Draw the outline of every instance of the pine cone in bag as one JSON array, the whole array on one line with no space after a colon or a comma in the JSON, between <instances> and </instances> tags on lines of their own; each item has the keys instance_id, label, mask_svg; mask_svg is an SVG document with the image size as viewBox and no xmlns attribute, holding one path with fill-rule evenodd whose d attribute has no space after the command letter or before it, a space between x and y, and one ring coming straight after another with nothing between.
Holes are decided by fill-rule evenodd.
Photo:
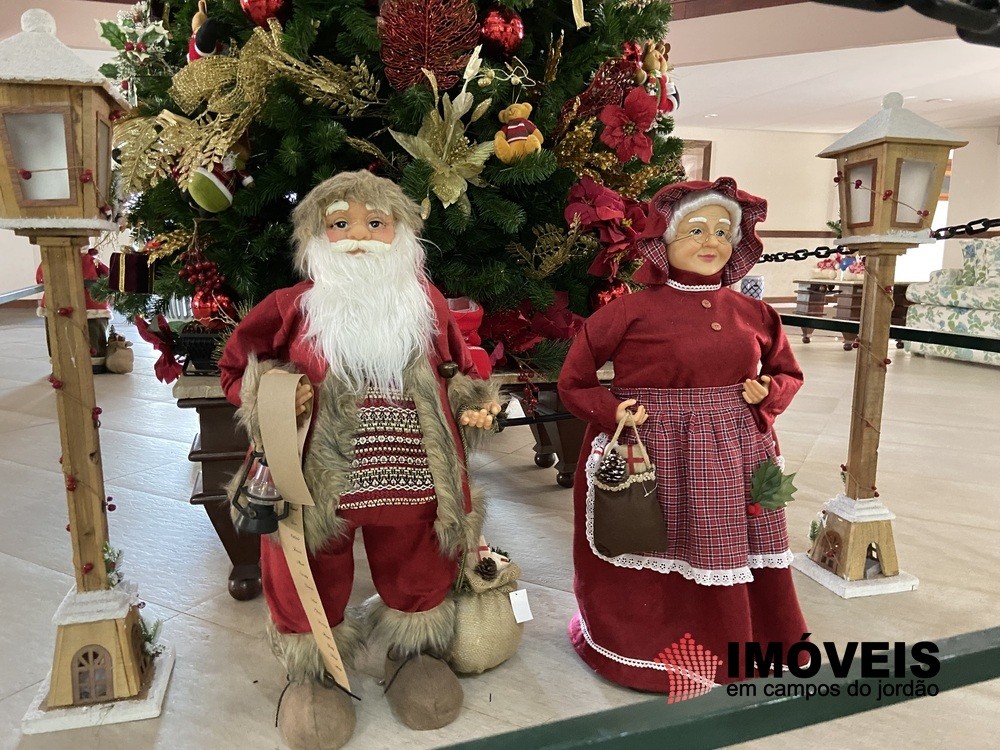
<instances>
[{"instance_id":1,"label":"pine cone in bag","mask_svg":"<svg viewBox=\"0 0 1000 750\"><path fill-rule=\"evenodd\" d=\"M624 458L613 448L608 448L604 456L596 475L599 480L608 485L616 485L622 483L627 478L627 464Z\"/></svg>"},{"instance_id":2,"label":"pine cone in bag","mask_svg":"<svg viewBox=\"0 0 1000 750\"><path fill-rule=\"evenodd\" d=\"M491 581L497 576L498 570L496 561L493 558L487 557L479 561L474 570L484 581Z\"/></svg>"}]
</instances>

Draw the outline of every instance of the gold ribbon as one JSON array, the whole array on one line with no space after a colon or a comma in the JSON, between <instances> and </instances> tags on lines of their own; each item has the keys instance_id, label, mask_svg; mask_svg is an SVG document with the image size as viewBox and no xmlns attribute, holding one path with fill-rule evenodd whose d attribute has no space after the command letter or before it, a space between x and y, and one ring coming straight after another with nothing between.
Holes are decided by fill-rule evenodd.
<instances>
[{"instance_id":1,"label":"gold ribbon","mask_svg":"<svg viewBox=\"0 0 1000 750\"><path fill-rule=\"evenodd\" d=\"M577 31L578 30L590 26L590 23L585 20L583 0L572 0L573 13Z\"/></svg>"},{"instance_id":2,"label":"gold ribbon","mask_svg":"<svg viewBox=\"0 0 1000 750\"><path fill-rule=\"evenodd\" d=\"M304 533L303 507L315 505L302 474L302 453L309 423L297 427L295 415L295 394L299 383L306 380L304 375L271 370L261 378L258 394L258 407L262 446L276 487L287 505L289 513L279 524L279 537L294 584L327 671L342 688L350 692L350 684L310 567Z\"/></svg>"}]
</instances>

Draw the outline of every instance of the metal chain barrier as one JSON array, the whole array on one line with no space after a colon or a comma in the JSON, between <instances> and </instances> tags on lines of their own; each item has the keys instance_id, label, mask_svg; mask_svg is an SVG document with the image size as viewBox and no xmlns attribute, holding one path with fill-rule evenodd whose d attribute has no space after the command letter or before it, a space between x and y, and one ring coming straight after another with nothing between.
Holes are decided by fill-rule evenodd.
<instances>
[{"instance_id":1,"label":"metal chain barrier","mask_svg":"<svg viewBox=\"0 0 1000 750\"><path fill-rule=\"evenodd\" d=\"M787 252L765 253L761 256L760 263L778 262L806 260L810 257L825 258L837 253L844 255L855 255L858 250L839 245L834 247L820 246L812 250L802 249ZM931 231L930 237L935 240L945 240L960 236L970 236L982 233L1000 227L1000 218L989 219L985 218L962 224L944 227Z\"/></svg>"}]
</instances>

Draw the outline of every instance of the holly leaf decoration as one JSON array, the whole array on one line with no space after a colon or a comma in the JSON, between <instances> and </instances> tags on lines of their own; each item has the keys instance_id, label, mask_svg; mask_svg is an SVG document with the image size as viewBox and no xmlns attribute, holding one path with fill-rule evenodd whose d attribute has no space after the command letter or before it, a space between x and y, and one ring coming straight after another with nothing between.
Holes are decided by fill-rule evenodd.
<instances>
[{"instance_id":1,"label":"holly leaf decoration","mask_svg":"<svg viewBox=\"0 0 1000 750\"><path fill-rule=\"evenodd\" d=\"M797 488L793 484L794 474L785 475L779 466L769 459L762 462L754 472L751 478L751 502L768 509L779 509L785 507L787 503L793 500L793 495Z\"/></svg>"},{"instance_id":2,"label":"holly leaf decoration","mask_svg":"<svg viewBox=\"0 0 1000 750\"><path fill-rule=\"evenodd\" d=\"M475 5L468 0L385 0L380 9L377 27L381 45L380 55L384 63L386 76L395 90L403 90L424 80L423 68L434 73L442 90L448 90L458 82L480 34Z\"/></svg>"}]
</instances>

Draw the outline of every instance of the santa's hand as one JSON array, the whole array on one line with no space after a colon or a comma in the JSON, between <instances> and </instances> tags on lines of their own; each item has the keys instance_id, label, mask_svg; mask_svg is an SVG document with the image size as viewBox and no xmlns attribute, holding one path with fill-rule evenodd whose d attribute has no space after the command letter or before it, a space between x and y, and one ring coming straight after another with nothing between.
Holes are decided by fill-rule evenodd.
<instances>
[{"instance_id":1,"label":"santa's hand","mask_svg":"<svg viewBox=\"0 0 1000 750\"><path fill-rule=\"evenodd\" d=\"M759 380L747 379L744 383L744 389L742 395L745 401L749 404L757 404L763 401L769 395L769 385L771 378L765 375L761 375Z\"/></svg>"},{"instance_id":2,"label":"santa's hand","mask_svg":"<svg viewBox=\"0 0 1000 750\"><path fill-rule=\"evenodd\" d=\"M460 416L460 425L480 429L492 429L495 415L499 414L501 410L501 405L495 402L490 402L478 410L470 409L466 409Z\"/></svg>"},{"instance_id":3,"label":"santa's hand","mask_svg":"<svg viewBox=\"0 0 1000 750\"><path fill-rule=\"evenodd\" d=\"M636 426L640 426L647 420L648 416L644 406L640 405L634 411L629 408L636 405L638 403L636 399L629 399L619 403L616 412L616 421L621 422L629 413L632 417L631 423Z\"/></svg>"},{"instance_id":4,"label":"santa's hand","mask_svg":"<svg viewBox=\"0 0 1000 750\"><path fill-rule=\"evenodd\" d=\"M295 396L296 416L298 424L303 424L311 413L311 403L313 396L313 386L307 381L305 382L300 382L297 387Z\"/></svg>"}]
</instances>

